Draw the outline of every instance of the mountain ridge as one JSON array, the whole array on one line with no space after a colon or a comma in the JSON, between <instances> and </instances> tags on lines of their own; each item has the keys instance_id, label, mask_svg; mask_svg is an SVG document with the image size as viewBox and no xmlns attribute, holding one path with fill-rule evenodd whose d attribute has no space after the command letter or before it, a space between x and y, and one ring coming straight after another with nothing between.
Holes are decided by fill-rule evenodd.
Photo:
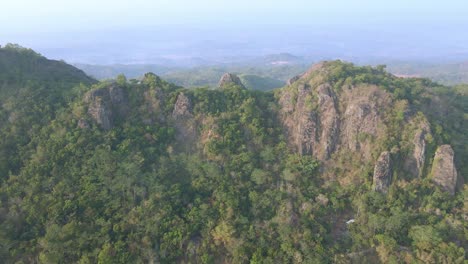
<instances>
[{"instance_id":1,"label":"mountain ridge","mask_svg":"<svg viewBox=\"0 0 468 264\"><path fill-rule=\"evenodd\" d=\"M184 263L192 261L203 263L284 263L383 262L445 261L463 263L466 241L463 234L466 209L463 200L467 189L463 182L466 175L466 125L464 107L467 95L424 79L398 78L386 72L383 67L359 67L340 61L325 61L284 87L267 92L249 90L233 82L220 89L187 89L165 81L155 74L148 73L140 80L128 80L122 75L115 80L96 83L70 85L65 95L58 85L41 90L48 99L43 101L35 94L26 93L21 99L24 103L23 108L17 108L17 98L0 96L0 117L20 116L21 124L13 119L2 124L0 147L2 161L0 187L0 257L7 262L80 263L121 263L138 262ZM26 91L35 90L25 82L21 84ZM51 103L57 107L46 108Z\"/></svg>"}]
</instances>

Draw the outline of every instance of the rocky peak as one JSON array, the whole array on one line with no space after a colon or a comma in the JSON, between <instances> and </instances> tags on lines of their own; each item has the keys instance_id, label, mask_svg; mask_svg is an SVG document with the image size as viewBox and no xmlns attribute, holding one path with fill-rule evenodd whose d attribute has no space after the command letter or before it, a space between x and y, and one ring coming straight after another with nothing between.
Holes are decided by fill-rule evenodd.
<instances>
[{"instance_id":1,"label":"rocky peak","mask_svg":"<svg viewBox=\"0 0 468 264\"><path fill-rule=\"evenodd\" d=\"M180 150L190 151L195 143L197 136L197 123L192 113L192 103L189 97L187 97L184 93L180 93L177 98L172 115L174 121L174 125L176 130L176 148Z\"/></svg>"},{"instance_id":2,"label":"rocky peak","mask_svg":"<svg viewBox=\"0 0 468 264\"><path fill-rule=\"evenodd\" d=\"M373 186L374 190L379 192L386 193L388 190L389 185L391 184L392 176L392 165L391 156L390 152L386 151L381 153L375 165L374 169L373 182Z\"/></svg>"},{"instance_id":3,"label":"rocky peak","mask_svg":"<svg viewBox=\"0 0 468 264\"><path fill-rule=\"evenodd\" d=\"M301 79L307 79L311 74L324 68L326 62L320 62L315 64L302 74L295 76L287 80L287 85L291 85L297 81Z\"/></svg>"},{"instance_id":4,"label":"rocky peak","mask_svg":"<svg viewBox=\"0 0 468 264\"><path fill-rule=\"evenodd\" d=\"M100 125L103 129L108 130L112 128L114 122L114 118L119 115L124 115L128 110L128 102L127 96L123 88L115 85L110 85L112 86L92 90L87 93L84 98L84 102L88 104L88 114L96 123Z\"/></svg>"},{"instance_id":5,"label":"rocky peak","mask_svg":"<svg viewBox=\"0 0 468 264\"><path fill-rule=\"evenodd\" d=\"M191 112L192 108L192 104L190 99L183 93L180 93L177 98L172 115L172 116L176 118L181 117L185 117L192 116Z\"/></svg>"},{"instance_id":6,"label":"rocky peak","mask_svg":"<svg viewBox=\"0 0 468 264\"><path fill-rule=\"evenodd\" d=\"M453 195L455 192L457 181L457 171L455 167L454 160L454 151L450 145L442 145L437 148L435 155L432 167L432 179L436 185L440 186L444 191L448 192Z\"/></svg>"},{"instance_id":7,"label":"rocky peak","mask_svg":"<svg viewBox=\"0 0 468 264\"><path fill-rule=\"evenodd\" d=\"M240 86L243 88L245 88L240 79L237 75L230 73L225 73L220 79L218 85L221 88L228 85L235 85Z\"/></svg>"}]
</instances>

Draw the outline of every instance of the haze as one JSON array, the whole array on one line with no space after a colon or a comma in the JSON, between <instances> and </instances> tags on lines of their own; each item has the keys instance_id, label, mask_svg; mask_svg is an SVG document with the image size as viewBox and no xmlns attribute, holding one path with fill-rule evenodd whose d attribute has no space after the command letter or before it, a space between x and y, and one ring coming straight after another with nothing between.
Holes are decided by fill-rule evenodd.
<instances>
[{"instance_id":1,"label":"haze","mask_svg":"<svg viewBox=\"0 0 468 264\"><path fill-rule=\"evenodd\" d=\"M35 49L46 56L74 63L110 64L115 63L161 63L164 59L185 61L199 59L214 63L229 62L238 59L285 52L308 57L312 60L339 58L360 62L399 60L430 61L460 61L468 59L468 36L466 32L468 25L468 3L462 0L442 1L377 1L367 0L345 1L307 1L303 0L271 1L217 1L213 0L187 1L178 0L164 1L137 0L133 1L61 1L57 0L31 1L5 1L0 11L0 44L11 42Z\"/></svg>"}]
</instances>

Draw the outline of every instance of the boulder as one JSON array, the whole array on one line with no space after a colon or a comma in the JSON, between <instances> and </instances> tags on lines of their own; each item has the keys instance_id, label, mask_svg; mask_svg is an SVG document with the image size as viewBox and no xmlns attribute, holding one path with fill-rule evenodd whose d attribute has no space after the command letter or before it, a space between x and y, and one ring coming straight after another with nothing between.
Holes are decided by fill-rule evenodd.
<instances>
[{"instance_id":1,"label":"boulder","mask_svg":"<svg viewBox=\"0 0 468 264\"><path fill-rule=\"evenodd\" d=\"M441 189L453 195L454 195L457 182L457 171L455 167L454 160L454 151L450 145L442 145L437 148L434 158L432 168L432 179L435 184L441 187Z\"/></svg>"}]
</instances>

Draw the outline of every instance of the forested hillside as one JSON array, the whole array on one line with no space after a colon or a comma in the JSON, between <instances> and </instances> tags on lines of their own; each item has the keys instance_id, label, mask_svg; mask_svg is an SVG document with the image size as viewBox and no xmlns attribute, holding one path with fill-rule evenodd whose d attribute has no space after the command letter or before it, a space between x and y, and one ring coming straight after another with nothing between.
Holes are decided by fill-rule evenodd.
<instances>
[{"instance_id":1,"label":"forested hillside","mask_svg":"<svg viewBox=\"0 0 468 264\"><path fill-rule=\"evenodd\" d=\"M60 62L50 61L31 51L16 47L0 48L0 159L0 259L5 263L464 263L467 246L467 188L464 182L468 178L467 87L445 87L424 79L402 79L387 73L383 67L359 67L340 61L323 62L312 67L307 72L288 81L288 85L270 92L250 90L233 74L224 75L217 89L188 89L169 83L149 72L140 80L128 80L122 75L115 80L97 83L77 69Z\"/></svg>"}]
</instances>

